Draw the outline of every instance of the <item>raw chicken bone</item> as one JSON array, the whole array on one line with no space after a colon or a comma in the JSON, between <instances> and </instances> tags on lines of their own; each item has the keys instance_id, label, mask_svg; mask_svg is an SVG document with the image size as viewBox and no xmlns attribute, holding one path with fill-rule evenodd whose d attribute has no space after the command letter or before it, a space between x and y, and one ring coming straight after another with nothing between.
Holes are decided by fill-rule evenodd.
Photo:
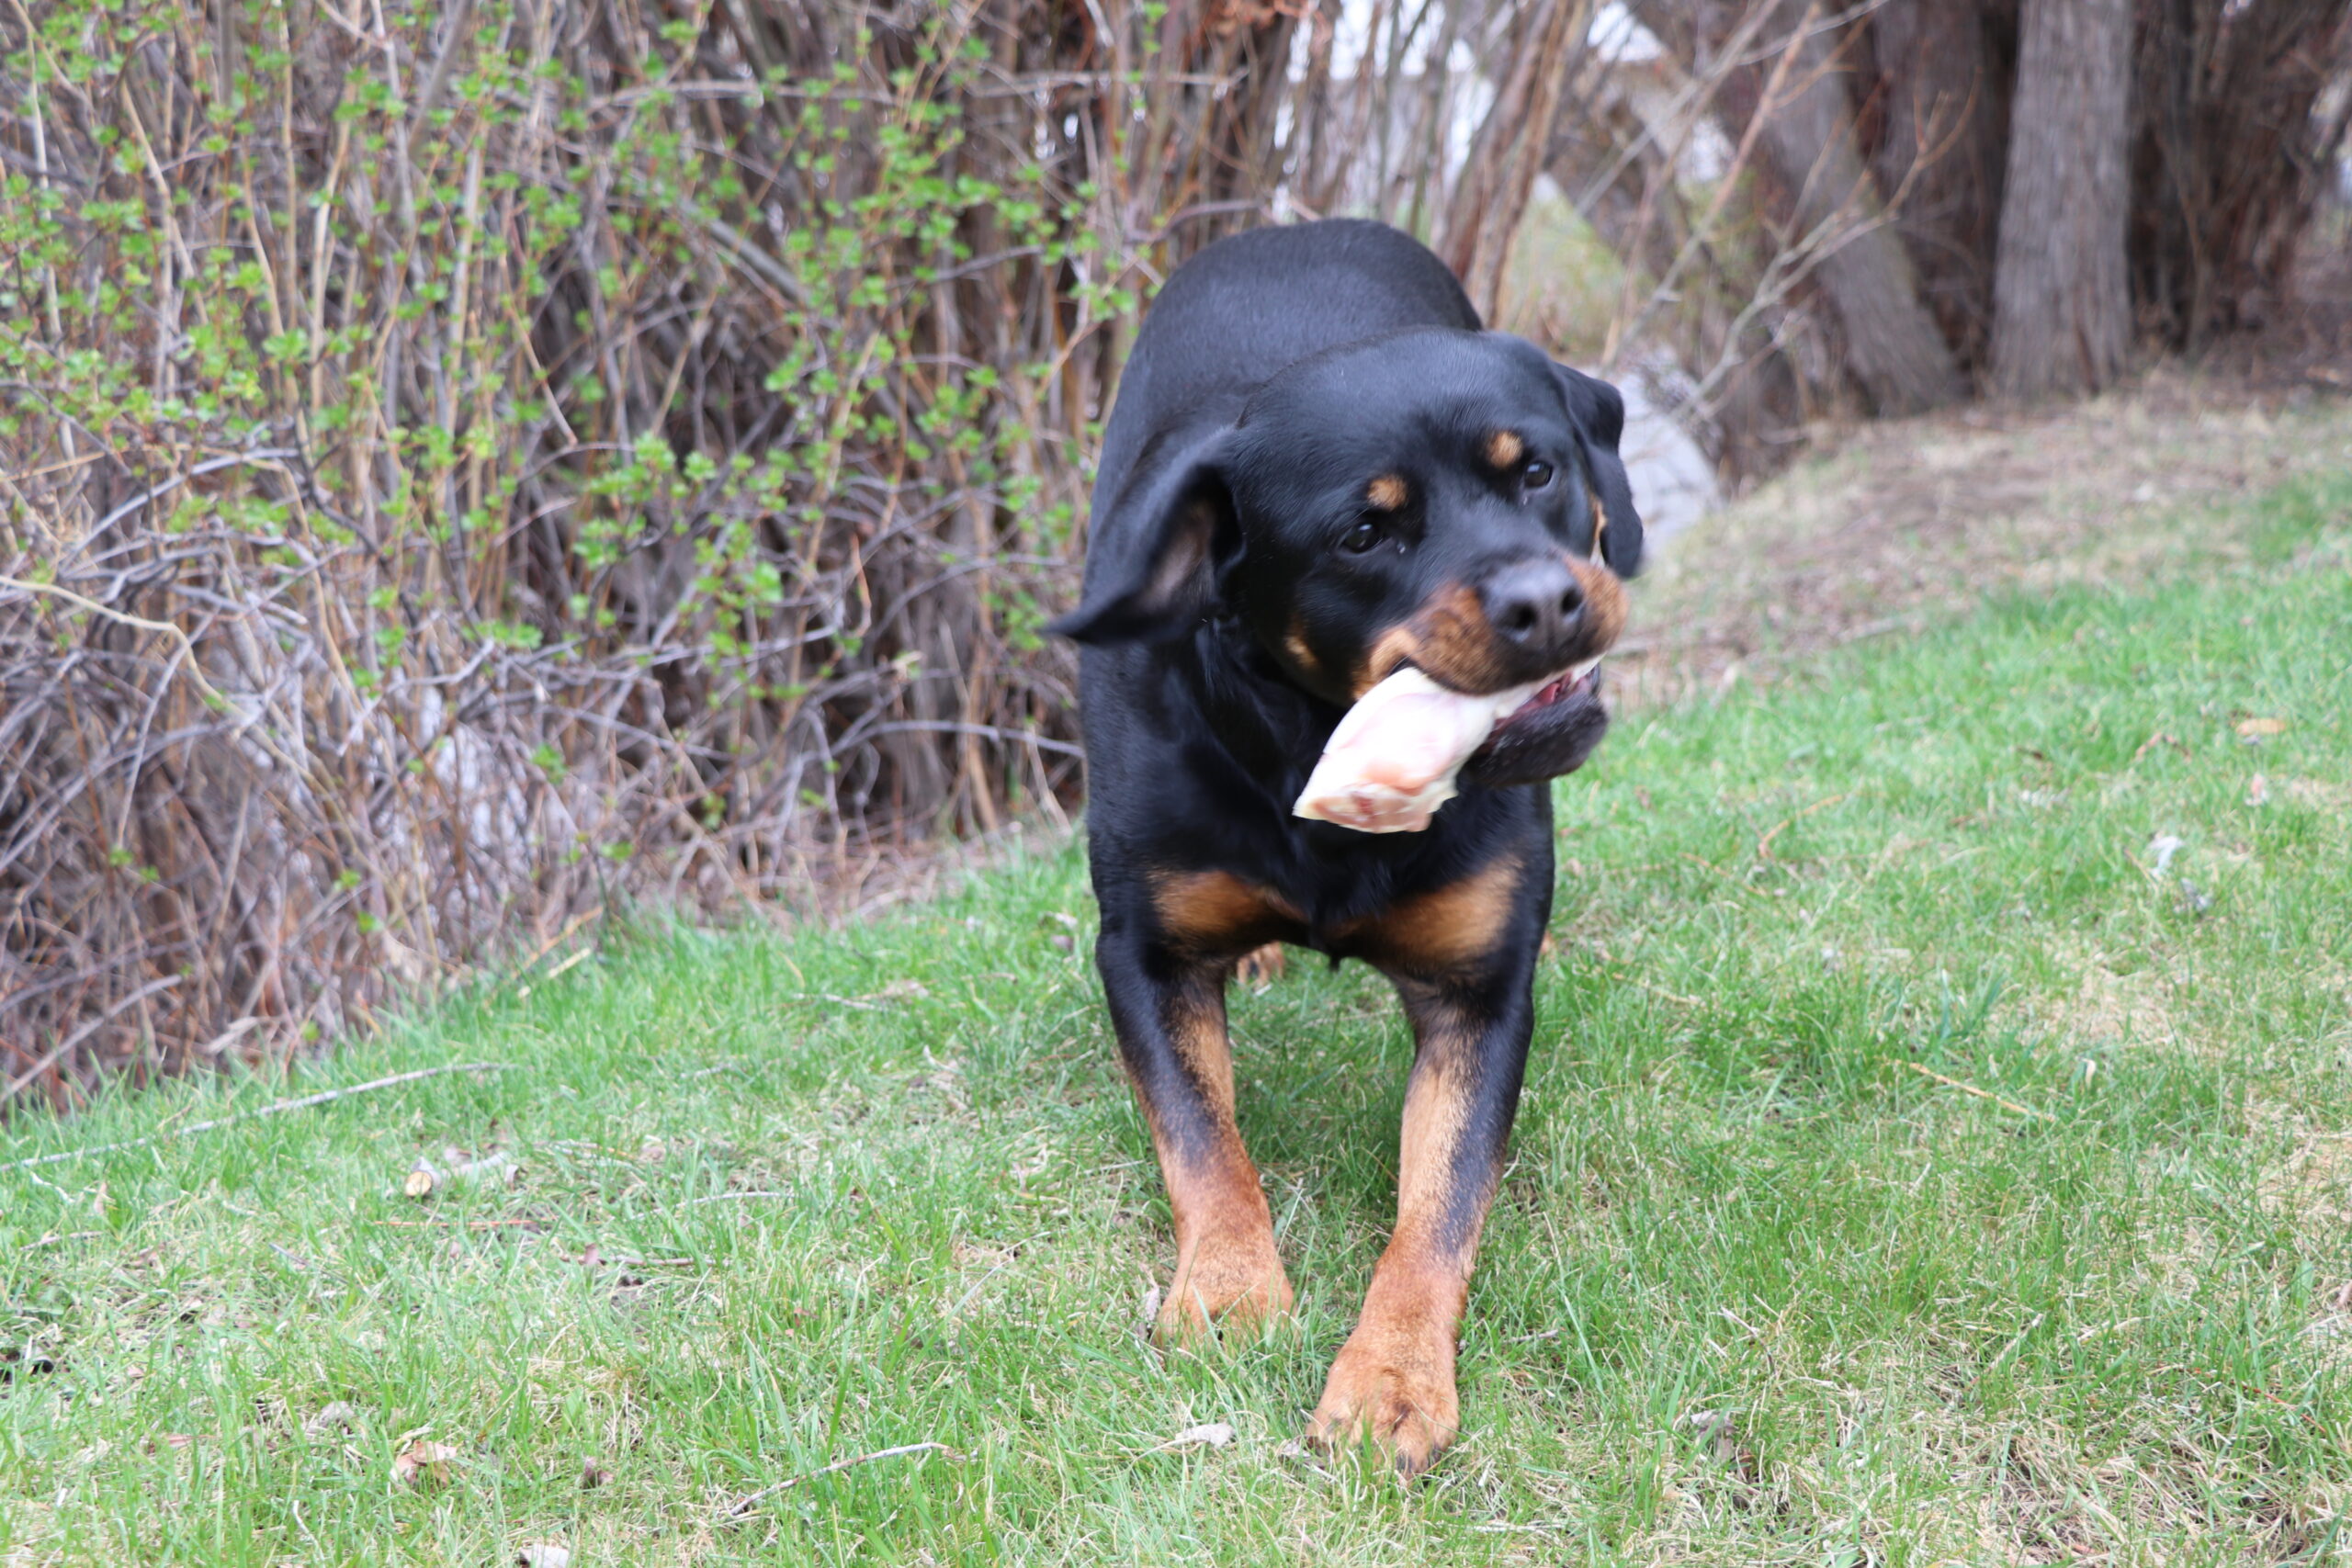
<instances>
[{"instance_id":1,"label":"raw chicken bone","mask_svg":"<svg viewBox=\"0 0 2352 1568\"><path fill-rule=\"evenodd\" d=\"M1294 807L1294 814L1369 833L1425 830L1439 807L1455 795L1455 775L1501 721L1555 685L1564 694L1581 683L1600 660L1594 658L1556 678L1481 695L1460 694L1439 684L1418 668L1405 665L1364 694L1341 718Z\"/></svg>"}]
</instances>

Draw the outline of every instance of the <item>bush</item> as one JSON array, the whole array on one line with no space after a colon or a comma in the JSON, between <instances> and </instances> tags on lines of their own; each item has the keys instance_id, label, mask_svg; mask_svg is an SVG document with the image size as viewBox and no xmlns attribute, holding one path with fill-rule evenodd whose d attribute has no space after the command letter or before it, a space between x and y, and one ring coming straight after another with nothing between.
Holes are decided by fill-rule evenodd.
<instances>
[{"instance_id":1,"label":"bush","mask_svg":"<svg viewBox=\"0 0 2352 1568\"><path fill-rule=\"evenodd\" d=\"M11 476L0 506L0 1087L64 1095L100 1066L281 1054L344 1026L394 983L429 984L503 942L531 951L594 908L647 892L715 906L850 880L890 847L937 829L986 829L1075 791L1069 660L1037 628L1073 585L1082 469L1119 356L1114 324L1172 259L1163 222L1225 212L1250 102L1235 73L1288 36L1279 15L1199 34L1160 69L1159 7L1102 36L1089 10L1024 0L893 12L817 0L623 9L564 0L456 0L449 7L61 0L1 13L0 464Z\"/></svg>"}]
</instances>

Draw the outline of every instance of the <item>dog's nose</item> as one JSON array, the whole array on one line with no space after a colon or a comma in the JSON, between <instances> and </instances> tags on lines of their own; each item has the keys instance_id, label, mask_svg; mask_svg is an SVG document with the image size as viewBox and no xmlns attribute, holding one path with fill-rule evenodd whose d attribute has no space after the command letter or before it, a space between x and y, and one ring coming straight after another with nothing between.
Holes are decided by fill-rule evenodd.
<instances>
[{"instance_id":1,"label":"dog's nose","mask_svg":"<svg viewBox=\"0 0 2352 1568\"><path fill-rule=\"evenodd\" d=\"M1531 653L1546 655L1565 650L1567 640L1578 627L1584 602L1583 589L1563 560L1541 557L1503 567L1487 579L1480 593L1488 622L1501 637Z\"/></svg>"}]
</instances>

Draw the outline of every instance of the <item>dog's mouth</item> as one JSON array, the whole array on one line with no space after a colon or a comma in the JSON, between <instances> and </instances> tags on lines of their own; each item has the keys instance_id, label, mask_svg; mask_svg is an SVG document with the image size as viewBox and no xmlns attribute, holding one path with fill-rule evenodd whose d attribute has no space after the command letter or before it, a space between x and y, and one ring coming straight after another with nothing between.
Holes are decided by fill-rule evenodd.
<instances>
[{"instance_id":1,"label":"dog's mouth","mask_svg":"<svg viewBox=\"0 0 2352 1568\"><path fill-rule=\"evenodd\" d=\"M1498 734L1513 726L1529 720L1543 710L1578 696L1589 696L1596 692L1600 658L1597 656L1572 667L1541 687L1518 707L1497 722L1495 729Z\"/></svg>"}]
</instances>

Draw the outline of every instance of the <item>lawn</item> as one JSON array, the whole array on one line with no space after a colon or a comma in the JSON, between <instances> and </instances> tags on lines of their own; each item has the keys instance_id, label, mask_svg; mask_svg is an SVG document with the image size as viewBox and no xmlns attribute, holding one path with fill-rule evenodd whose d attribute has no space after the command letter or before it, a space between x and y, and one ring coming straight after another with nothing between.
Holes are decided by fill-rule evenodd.
<instances>
[{"instance_id":1,"label":"lawn","mask_svg":"<svg viewBox=\"0 0 2352 1568\"><path fill-rule=\"evenodd\" d=\"M1093 917L1077 850L1041 850L974 879L960 895L830 933L647 933L569 951L350 1046L293 1084L225 1079L122 1095L70 1122L21 1118L0 1130L0 1160L153 1139L0 1176L0 1563L497 1564L542 1541L589 1565L744 1562L1986 1564L2352 1562L2352 480L2339 476L2190 518L2155 581L1999 596L1921 635L1861 639L1762 691L1738 682L1625 719L1586 773L1558 786L1562 876L1529 1089L1463 1343L1464 1438L1411 1488L1295 1445L1385 1232L1408 1036L1377 976L1306 963L1234 1005L1243 1126L1266 1177L1300 1312L1269 1335L1163 1356L1139 1332L1173 1249L1144 1129L1118 1075L1087 956ZM284 1096L458 1063L483 1064L272 1117L193 1130ZM1173 1441L1218 1422L1230 1442Z\"/></svg>"}]
</instances>

